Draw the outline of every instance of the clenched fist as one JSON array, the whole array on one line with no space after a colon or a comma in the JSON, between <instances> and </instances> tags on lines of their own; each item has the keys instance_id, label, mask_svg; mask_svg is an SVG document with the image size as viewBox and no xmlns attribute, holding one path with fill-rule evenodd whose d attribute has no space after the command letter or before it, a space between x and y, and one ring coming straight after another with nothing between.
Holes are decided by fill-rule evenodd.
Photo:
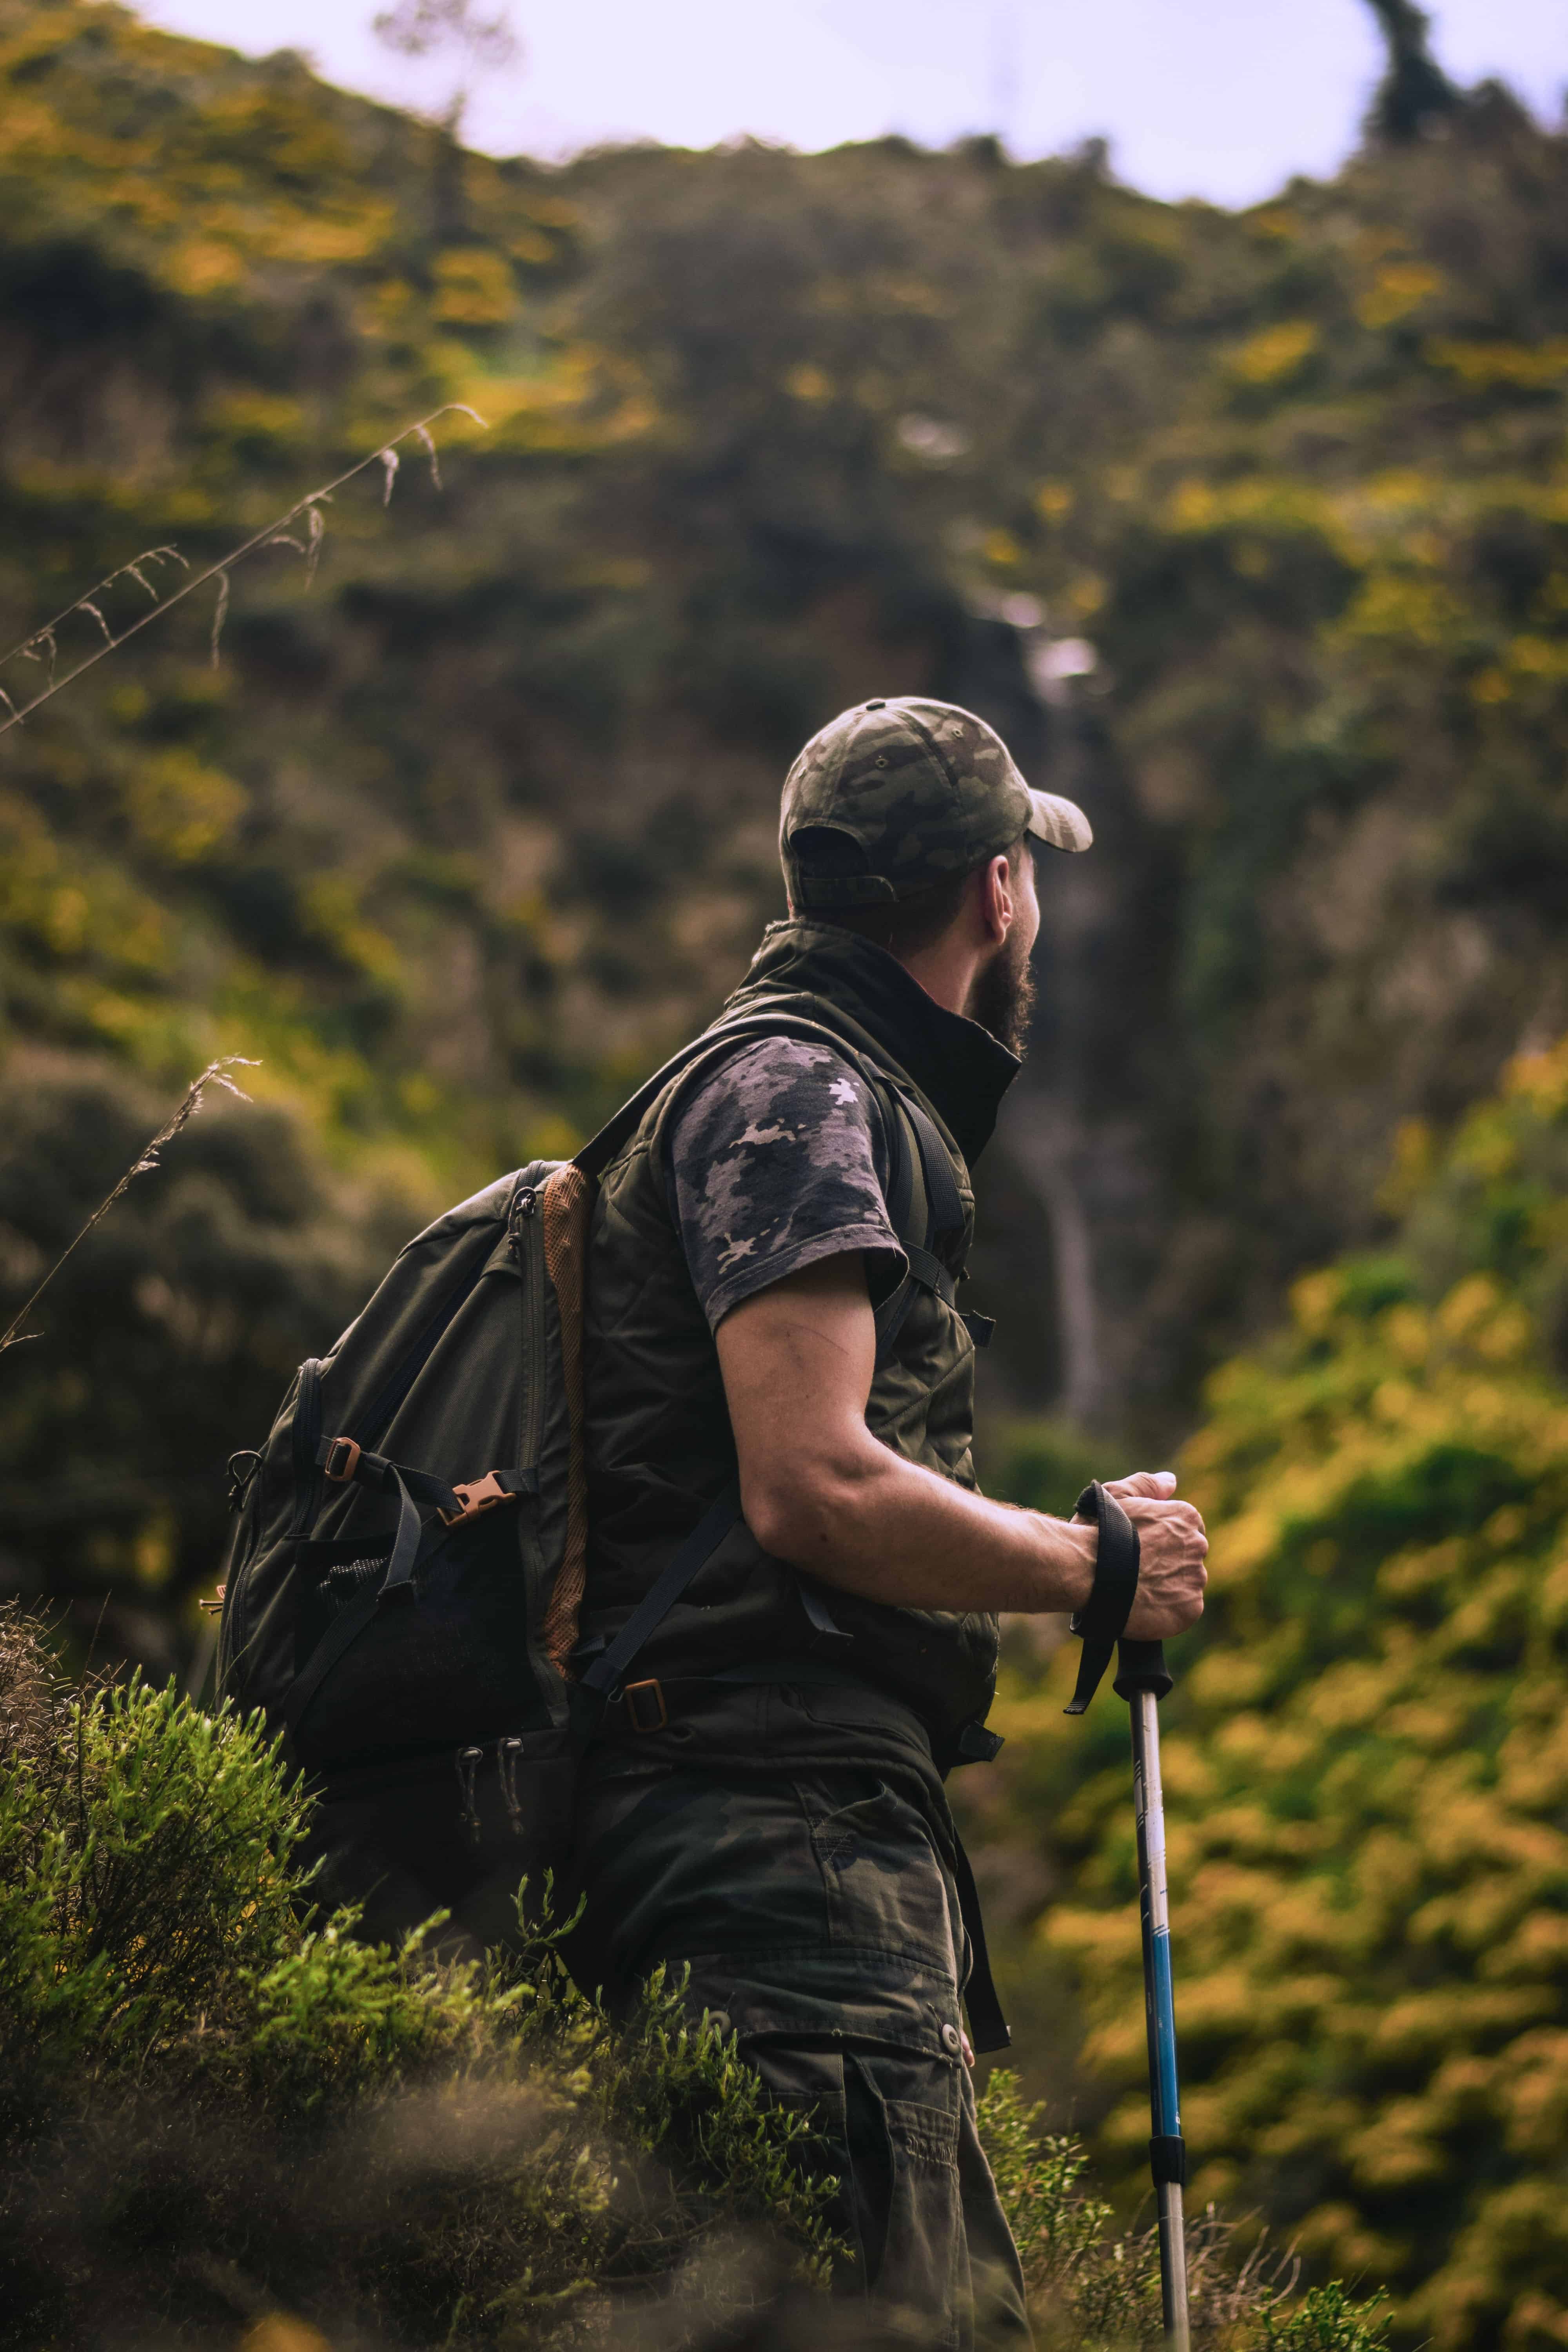
<instances>
[{"instance_id":1,"label":"clenched fist","mask_svg":"<svg viewBox=\"0 0 1568 2352\"><path fill-rule=\"evenodd\" d=\"M1191 1504L1174 1498L1174 1473L1139 1473L1106 1484L1106 1491L1119 1500L1137 1530L1140 1543L1140 1572L1135 1600L1124 1631L1129 1639L1155 1640L1174 1636L1194 1623L1203 1614L1207 1539L1202 1517Z\"/></svg>"}]
</instances>

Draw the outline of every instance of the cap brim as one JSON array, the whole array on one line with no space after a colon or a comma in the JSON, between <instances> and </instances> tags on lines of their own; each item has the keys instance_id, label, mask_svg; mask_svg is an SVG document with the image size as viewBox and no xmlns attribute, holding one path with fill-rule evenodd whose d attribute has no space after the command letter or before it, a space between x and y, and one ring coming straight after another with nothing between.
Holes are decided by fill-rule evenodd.
<instances>
[{"instance_id":1,"label":"cap brim","mask_svg":"<svg viewBox=\"0 0 1568 2352\"><path fill-rule=\"evenodd\" d=\"M1088 849L1093 844L1092 829L1086 815L1075 803L1059 796L1027 788L1031 807L1026 832L1061 851L1075 852Z\"/></svg>"}]
</instances>

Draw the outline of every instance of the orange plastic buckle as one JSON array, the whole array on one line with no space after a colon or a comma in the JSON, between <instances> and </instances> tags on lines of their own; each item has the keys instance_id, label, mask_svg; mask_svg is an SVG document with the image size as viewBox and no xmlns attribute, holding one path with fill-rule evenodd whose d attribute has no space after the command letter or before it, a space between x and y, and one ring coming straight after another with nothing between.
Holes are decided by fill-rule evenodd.
<instances>
[{"instance_id":1,"label":"orange plastic buckle","mask_svg":"<svg viewBox=\"0 0 1568 2352\"><path fill-rule=\"evenodd\" d=\"M459 1497L461 1508L455 1512L439 1510L439 1517L447 1527L454 1527L467 1523L492 1509L517 1501L517 1496L501 1487L497 1473L493 1471L476 1481L454 1485L453 1491Z\"/></svg>"},{"instance_id":2,"label":"orange plastic buckle","mask_svg":"<svg viewBox=\"0 0 1568 2352\"><path fill-rule=\"evenodd\" d=\"M649 1733L667 1727L668 1720L668 1711L660 1682L656 1678L650 1678L626 1687L623 1695L630 1727L639 1733ZM651 1699L644 1703L638 1696L651 1693Z\"/></svg>"},{"instance_id":3,"label":"orange plastic buckle","mask_svg":"<svg viewBox=\"0 0 1568 2352\"><path fill-rule=\"evenodd\" d=\"M323 1475L328 1481L334 1483L351 1483L360 1462L362 1450L358 1443L350 1438L341 1436L332 1440L323 1467Z\"/></svg>"}]
</instances>

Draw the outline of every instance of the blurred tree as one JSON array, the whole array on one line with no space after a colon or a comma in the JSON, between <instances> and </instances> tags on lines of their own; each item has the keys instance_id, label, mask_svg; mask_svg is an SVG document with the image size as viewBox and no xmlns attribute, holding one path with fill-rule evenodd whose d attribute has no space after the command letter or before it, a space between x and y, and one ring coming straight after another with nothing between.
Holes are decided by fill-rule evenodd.
<instances>
[{"instance_id":1,"label":"blurred tree","mask_svg":"<svg viewBox=\"0 0 1568 2352\"><path fill-rule=\"evenodd\" d=\"M1368 0L1384 37L1388 63L1369 112L1368 126L1374 135L1394 142L1411 141L1463 104L1462 96L1429 52L1430 18L1413 0Z\"/></svg>"},{"instance_id":2,"label":"blurred tree","mask_svg":"<svg viewBox=\"0 0 1568 2352\"><path fill-rule=\"evenodd\" d=\"M460 61L457 81L438 118L452 139L458 139L476 75L502 69L520 58L521 45L505 7L489 16L480 15L470 0L398 0L398 5L379 12L372 21L375 36L387 47L405 57L420 59L442 49L457 51Z\"/></svg>"},{"instance_id":3,"label":"blurred tree","mask_svg":"<svg viewBox=\"0 0 1568 2352\"><path fill-rule=\"evenodd\" d=\"M396 0L396 5L378 12L372 21L375 37L395 53L419 60L440 51L456 52L458 70L446 101L431 117L437 138L433 184L435 236L437 245L458 242L468 227L462 200L461 128L477 77L506 68L521 57L521 44L505 6L489 15L482 14L473 0Z\"/></svg>"}]
</instances>

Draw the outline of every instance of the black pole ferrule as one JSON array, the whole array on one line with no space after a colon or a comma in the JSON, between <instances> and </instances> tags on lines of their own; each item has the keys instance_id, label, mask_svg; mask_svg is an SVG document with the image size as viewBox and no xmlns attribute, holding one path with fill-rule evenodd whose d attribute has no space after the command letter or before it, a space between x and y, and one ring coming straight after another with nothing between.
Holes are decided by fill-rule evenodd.
<instances>
[{"instance_id":1,"label":"black pole ferrule","mask_svg":"<svg viewBox=\"0 0 1568 2352\"><path fill-rule=\"evenodd\" d=\"M1151 1692L1157 1701L1166 1696L1174 1684L1166 1664L1161 1641L1130 1641L1123 1639L1118 1643L1118 1670L1112 1685L1118 1696L1128 1701L1139 1692Z\"/></svg>"},{"instance_id":2,"label":"black pole ferrule","mask_svg":"<svg viewBox=\"0 0 1568 2352\"><path fill-rule=\"evenodd\" d=\"M1074 1516L1096 1518L1098 1537L1094 1579L1089 1601L1070 1620L1070 1630L1082 1639L1083 1646L1075 1693L1065 1713L1074 1717L1085 1712L1104 1674L1131 1610L1138 1585L1140 1551L1137 1531L1120 1502L1095 1480L1079 1496Z\"/></svg>"},{"instance_id":3,"label":"black pole ferrule","mask_svg":"<svg viewBox=\"0 0 1568 2352\"><path fill-rule=\"evenodd\" d=\"M1184 2139L1177 2135L1152 2137L1149 2144L1152 2175L1155 2183L1168 2182L1185 2187L1187 2179L1186 2148Z\"/></svg>"}]
</instances>

